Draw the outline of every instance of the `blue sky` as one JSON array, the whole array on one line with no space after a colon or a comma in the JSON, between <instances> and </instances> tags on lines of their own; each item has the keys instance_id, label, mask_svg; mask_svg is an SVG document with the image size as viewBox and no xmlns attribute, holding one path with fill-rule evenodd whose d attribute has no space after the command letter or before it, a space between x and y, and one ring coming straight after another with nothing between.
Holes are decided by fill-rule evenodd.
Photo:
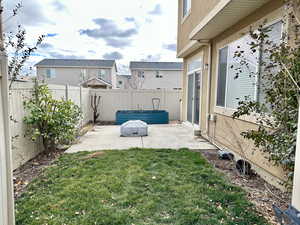
<instances>
[{"instance_id":1,"label":"blue sky","mask_svg":"<svg viewBox=\"0 0 300 225\"><path fill-rule=\"evenodd\" d=\"M128 65L129 61L137 60L152 61L177 61L176 56L177 12L177 1L173 0L89 0L22 0L23 7L17 16L5 22L5 31L14 31L18 24L22 24L26 29L27 33L27 41L29 44L34 42L39 35L46 35L45 41L37 53L30 59L29 66L44 58L74 58L97 59L117 59L121 68ZM5 12L4 18L9 18L12 9L19 0L4 0Z\"/></svg>"}]
</instances>

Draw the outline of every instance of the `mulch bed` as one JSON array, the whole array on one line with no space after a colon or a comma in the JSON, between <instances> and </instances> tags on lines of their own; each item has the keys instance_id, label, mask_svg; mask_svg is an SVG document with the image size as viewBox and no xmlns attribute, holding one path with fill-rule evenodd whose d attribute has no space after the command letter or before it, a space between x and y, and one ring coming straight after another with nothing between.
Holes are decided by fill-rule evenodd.
<instances>
[{"instance_id":1,"label":"mulch bed","mask_svg":"<svg viewBox=\"0 0 300 225\"><path fill-rule=\"evenodd\" d=\"M210 163L217 169L222 172L224 172L230 181L232 183L243 188L248 194L247 196L250 201L257 207L257 211L263 215L271 224L277 225L275 215L272 206L275 205L283 209L287 209L289 204L291 201L291 197L290 193L286 193L273 186L269 184L258 175L251 176L241 175L235 167L235 161L220 160L218 156L218 152L215 150L208 150L206 151L201 151L202 155L207 158Z\"/></svg>"}]
</instances>

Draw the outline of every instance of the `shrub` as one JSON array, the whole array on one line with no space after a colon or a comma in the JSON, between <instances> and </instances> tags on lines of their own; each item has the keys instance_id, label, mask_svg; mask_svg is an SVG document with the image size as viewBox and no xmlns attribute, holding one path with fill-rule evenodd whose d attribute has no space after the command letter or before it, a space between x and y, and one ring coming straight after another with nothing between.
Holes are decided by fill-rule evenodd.
<instances>
[{"instance_id":1,"label":"shrub","mask_svg":"<svg viewBox=\"0 0 300 225\"><path fill-rule=\"evenodd\" d=\"M238 118L244 115L249 115L253 113L257 114L257 119L258 129L254 130L250 130L240 133L245 138L254 141L255 146L259 148L261 151L265 152L269 160L282 167L286 172L288 180L287 184L293 180L293 176L295 160L296 145L297 133L299 88L300 82L300 50L297 46L293 47L290 43L284 40L280 43L274 43L268 39L269 28L262 24L256 32L250 31L250 35L253 41L249 45L254 55L258 50L270 56L265 60L261 60L260 65L261 71L257 73L249 74L249 76L256 76L263 81L260 88L265 94L264 98L262 102L251 101L247 95L244 100L240 100L237 110L234 114L234 118ZM240 72L249 64L243 58L244 50L240 49L235 52L235 57L239 59L240 65L234 69L238 72L236 78L238 79Z\"/></svg>"},{"instance_id":2,"label":"shrub","mask_svg":"<svg viewBox=\"0 0 300 225\"><path fill-rule=\"evenodd\" d=\"M77 130L77 126L81 117L81 112L80 108L71 101L61 100L54 99L47 85L40 85L36 84L31 98L24 102L24 107L28 115L24 117L24 121L28 126L26 133L34 141L41 138L46 152L48 152L56 149L57 145L62 144L69 144L75 139Z\"/></svg>"}]
</instances>

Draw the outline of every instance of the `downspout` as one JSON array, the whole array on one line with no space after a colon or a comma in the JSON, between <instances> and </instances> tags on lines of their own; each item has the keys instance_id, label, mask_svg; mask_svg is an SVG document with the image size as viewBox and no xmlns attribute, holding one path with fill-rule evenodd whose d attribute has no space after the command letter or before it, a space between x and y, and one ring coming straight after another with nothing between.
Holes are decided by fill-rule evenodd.
<instances>
[{"instance_id":1,"label":"downspout","mask_svg":"<svg viewBox=\"0 0 300 225\"><path fill-rule=\"evenodd\" d=\"M211 41L208 45L208 78L208 87L207 104L207 108L208 116L207 114L206 119L207 136L209 139L210 131L210 127L209 120L211 113L210 109L211 103L211 95L212 71L212 46Z\"/></svg>"},{"instance_id":2,"label":"downspout","mask_svg":"<svg viewBox=\"0 0 300 225\"><path fill-rule=\"evenodd\" d=\"M206 124L206 135L208 139L209 137L210 130L209 125L209 117L211 113L210 111L211 97L211 91L212 69L212 65L211 67L212 61L212 46L211 42L209 42L206 44L208 48L208 66L207 71L208 69L207 76L207 107ZM198 41L199 43L203 43L203 41L199 40Z\"/></svg>"}]
</instances>

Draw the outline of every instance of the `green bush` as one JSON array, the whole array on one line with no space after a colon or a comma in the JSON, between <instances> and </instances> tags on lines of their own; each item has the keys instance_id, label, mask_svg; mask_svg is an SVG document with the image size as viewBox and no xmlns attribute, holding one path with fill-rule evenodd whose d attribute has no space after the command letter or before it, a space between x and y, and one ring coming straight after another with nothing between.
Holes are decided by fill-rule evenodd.
<instances>
[{"instance_id":1,"label":"green bush","mask_svg":"<svg viewBox=\"0 0 300 225\"><path fill-rule=\"evenodd\" d=\"M257 31L250 31L250 35L252 39L249 44L253 55L258 51L267 55L266 60L260 60L260 66L261 70L257 73L249 74L249 76L255 76L262 81L261 90L265 95L262 102L257 102L250 99L246 95L244 100L240 99L238 109L233 115L234 119L246 115L256 114L257 119L258 129L245 131L240 134L245 138L252 140L257 148L264 152L269 160L282 167L286 172L288 182L286 183L289 187L293 179L295 160L297 133L298 112L299 106L298 102L300 86L300 49L296 46L290 46L289 39L286 34L282 35L286 38L279 43L275 43L268 39L271 29L262 24ZM237 80L243 68L250 64L244 58L244 49L240 49L236 51L235 56L239 61L239 65L234 68L237 72Z\"/></svg>"},{"instance_id":2,"label":"green bush","mask_svg":"<svg viewBox=\"0 0 300 225\"><path fill-rule=\"evenodd\" d=\"M24 117L24 121L28 128L26 133L34 142L41 137L45 150L48 152L56 149L57 145L62 144L69 144L75 139L77 131L77 126L80 120L81 116L81 112L80 108L71 101L61 100L54 99L47 85L40 85L36 84L31 98L24 102L24 108L28 114Z\"/></svg>"}]
</instances>

